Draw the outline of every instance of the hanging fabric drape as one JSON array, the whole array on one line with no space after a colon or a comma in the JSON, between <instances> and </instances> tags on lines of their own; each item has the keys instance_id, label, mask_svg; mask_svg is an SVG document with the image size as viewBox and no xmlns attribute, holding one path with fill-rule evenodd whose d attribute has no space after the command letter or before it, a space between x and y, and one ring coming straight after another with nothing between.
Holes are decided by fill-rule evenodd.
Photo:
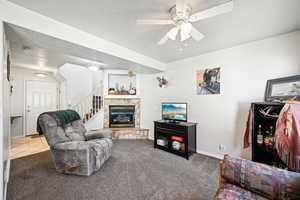
<instances>
[{"instance_id":1,"label":"hanging fabric drape","mask_svg":"<svg viewBox=\"0 0 300 200\"><path fill-rule=\"evenodd\" d=\"M279 117L277 121L275 137L276 137L276 142L275 146L279 156L281 159L291 170L300 172L300 104L291 104L287 103L283 108L280 113Z\"/></svg>"}]
</instances>

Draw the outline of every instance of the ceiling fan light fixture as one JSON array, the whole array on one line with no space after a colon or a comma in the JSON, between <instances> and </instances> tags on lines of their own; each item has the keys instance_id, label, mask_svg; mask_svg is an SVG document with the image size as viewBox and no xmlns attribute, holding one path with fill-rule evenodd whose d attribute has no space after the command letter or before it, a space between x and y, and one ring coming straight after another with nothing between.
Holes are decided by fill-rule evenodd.
<instances>
[{"instance_id":1,"label":"ceiling fan light fixture","mask_svg":"<svg viewBox=\"0 0 300 200\"><path fill-rule=\"evenodd\" d=\"M165 25L169 25L171 24L177 26L174 27L165 34L157 44L161 45L165 44L168 40L173 40L173 41L177 39L177 35L180 34L180 41L182 42L192 37L195 41L199 41L204 38L204 34L198 31L191 23L206 19L223 14L228 13L232 11L234 6L234 0L227 0L227 2L195 13L192 13L192 9L188 2L190 0L176 0L175 6L171 7L169 11L170 19L141 20L137 20L137 24L148 24Z\"/></svg>"},{"instance_id":2,"label":"ceiling fan light fixture","mask_svg":"<svg viewBox=\"0 0 300 200\"><path fill-rule=\"evenodd\" d=\"M183 32L181 32L181 41L184 41L190 38L191 36L189 33L187 34Z\"/></svg>"},{"instance_id":3,"label":"ceiling fan light fixture","mask_svg":"<svg viewBox=\"0 0 300 200\"><path fill-rule=\"evenodd\" d=\"M169 31L167 35L169 39L174 40L176 40L177 35L179 30L177 29L179 28L175 27L173 28Z\"/></svg>"},{"instance_id":4,"label":"ceiling fan light fixture","mask_svg":"<svg viewBox=\"0 0 300 200\"><path fill-rule=\"evenodd\" d=\"M191 36L192 28L192 24L190 23L183 23L181 26L181 41L184 41L190 38Z\"/></svg>"},{"instance_id":5,"label":"ceiling fan light fixture","mask_svg":"<svg viewBox=\"0 0 300 200\"><path fill-rule=\"evenodd\" d=\"M192 30L192 24L190 23L183 23L181 26L181 31L185 33L186 34L190 34Z\"/></svg>"}]
</instances>

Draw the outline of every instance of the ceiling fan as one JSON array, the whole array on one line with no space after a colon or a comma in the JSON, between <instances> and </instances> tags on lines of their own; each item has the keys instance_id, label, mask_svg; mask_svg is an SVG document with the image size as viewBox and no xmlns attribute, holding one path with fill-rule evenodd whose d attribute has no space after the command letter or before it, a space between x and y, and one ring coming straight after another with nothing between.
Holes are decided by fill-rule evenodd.
<instances>
[{"instance_id":1,"label":"ceiling fan","mask_svg":"<svg viewBox=\"0 0 300 200\"><path fill-rule=\"evenodd\" d=\"M164 25L174 25L175 27L168 31L164 37L158 42L158 45L162 45L166 43L169 39L172 40L176 40L178 34L180 31L180 41L184 41L192 37L194 40L199 41L204 38L203 34L193 27L192 23L195 22L222 14L230 12L233 10L233 0L231 0L223 4L192 14L191 15L192 10L191 6L188 4L188 0L176 0L176 5L173 6L169 11L171 18L170 20L137 20L137 24Z\"/></svg>"}]
</instances>

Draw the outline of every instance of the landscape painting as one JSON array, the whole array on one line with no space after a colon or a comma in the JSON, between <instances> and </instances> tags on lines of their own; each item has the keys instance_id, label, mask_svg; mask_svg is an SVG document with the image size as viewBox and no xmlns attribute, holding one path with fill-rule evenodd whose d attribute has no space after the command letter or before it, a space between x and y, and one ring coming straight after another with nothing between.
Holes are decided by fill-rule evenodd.
<instances>
[{"instance_id":1,"label":"landscape painting","mask_svg":"<svg viewBox=\"0 0 300 200\"><path fill-rule=\"evenodd\" d=\"M162 109L163 119L176 120L186 121L187 119L187 104L183 103L163 103L162 105Z\"/></svg>"},{"instance_id":2,"label":"landscape painting","mask_svg":"<svg viewBox=\"0 0 300 200\"><path fill-rule=\"evenodd\" d=\"M271 95L274 96L300 96L300 81L296 82L291 82L278 84L274 84L272 87L272 90Z\"/></svg>"},{"instance_id":3,"label":"landscape painting","mask_svg":"<svg viewBox=\"0 0 300 200\"><path fill-rule=\"evenodd\" d=\"M300 75L295 75L297 76L292 76L274 79L268 80L267 83L265 95L265 101L279 101L292 99L300 101Z\"/></svg>"},{"instance_id":4,"label":"landscape painting","mask_svg":"<svg viewBox=\"0 0 300 200\"><path fill-rule=\"evenodd\" d=\"M220 94L220 68L212 68L208 69L202 70L197 71L196 77L197 85L197 94L200 95L219 94Z\"/></svg>"}]
</instances>

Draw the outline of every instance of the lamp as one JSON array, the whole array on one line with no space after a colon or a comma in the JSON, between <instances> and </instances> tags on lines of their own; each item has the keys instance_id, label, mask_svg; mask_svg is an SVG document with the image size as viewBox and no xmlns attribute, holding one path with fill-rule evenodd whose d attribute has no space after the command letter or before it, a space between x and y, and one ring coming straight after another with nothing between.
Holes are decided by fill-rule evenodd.
<instances>
[{"instance_id":1,"label":"lamp","mask_svg":"<svg viewBox=\"0 0 300 200\"><path fill-rule=\"evenodd\" d=\"M183 41L189 39L191 37L192 25L191 23L183 23L181 26L181 41Z\"/></svg>"}]
</instances>

